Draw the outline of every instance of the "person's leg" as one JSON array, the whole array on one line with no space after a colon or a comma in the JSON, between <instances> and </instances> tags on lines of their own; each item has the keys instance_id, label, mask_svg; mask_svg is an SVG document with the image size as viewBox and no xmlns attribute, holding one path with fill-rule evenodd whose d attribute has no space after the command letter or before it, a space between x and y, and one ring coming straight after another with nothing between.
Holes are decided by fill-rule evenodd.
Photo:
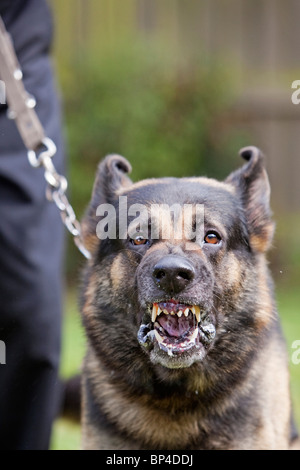
<instances>
[{"instance_id":1,"label":"person's leg","mask_svg":"<svg viewBox=\"0 0 300 470\"><path fill-rule=\"evenodd\" d=\"M50 433L58 402L58 372L60 352L61 310L63 240L63 228L57 208L45 198L45 183L42 169L37 170L30 167L25 149L14 123L6 118L6 110L0 110L0 339L6 344L6 365L0 365L0 449L48 449ZM4 19L14 40L24 76L25 87L38 100L36 109L48 136L56 143L58 151L53 160L59 172L63 172L63 162L59 105L54 87L48 49L51 37L51 25L49 21L49 12L42 0L26 0L14 15L8 10Z\"/></svg>"}]
</instances>

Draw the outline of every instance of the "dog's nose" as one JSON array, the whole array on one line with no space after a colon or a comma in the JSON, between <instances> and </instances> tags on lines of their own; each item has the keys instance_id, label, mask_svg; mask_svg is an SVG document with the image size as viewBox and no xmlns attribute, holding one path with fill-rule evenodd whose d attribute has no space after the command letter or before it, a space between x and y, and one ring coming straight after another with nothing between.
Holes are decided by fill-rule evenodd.
<instances>
[{"instance_id":1,"label":"dog's nose","mask_svg":"<svg viewBox=\"0 0 300 470\"><path fill-rule=\"evenodd\" d=\"M162 258L154 267L153 271L153 275L155 282L159 288L163 290L169 294L175 294L180 292L193 280L195 275L195 271L191 263L186 259L182 257L178 256L169 255Z\"/></svg>"}]
</instances>

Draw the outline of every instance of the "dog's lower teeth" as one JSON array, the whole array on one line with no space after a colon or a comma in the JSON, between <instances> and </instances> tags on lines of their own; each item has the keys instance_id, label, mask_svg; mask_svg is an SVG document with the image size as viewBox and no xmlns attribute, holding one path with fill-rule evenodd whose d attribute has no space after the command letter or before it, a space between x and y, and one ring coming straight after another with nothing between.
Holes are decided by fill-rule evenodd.
<instances>
[{"instance_id":1,"label":"dog's lower teeth","mask_svg":"<svg viewBox=\"0 0 300 470\"><path fill-rule=\"evenodd\" d=\"M162 343L164 340L160 335L156 329L155 328L154 332L156 339L158 342L158 343Z\"/></svg>"},{"instance_id":2,"label":"dog's lower teeth","mask_svg":"<svg viewBox=\"0 0 300 470\"><path fill-rule=\"evenodd\" d=\"M194 342L196 339L198 335L198 328L196 328L192 335L189 337L189 341L192 342Z\"/></svg>"},{"instance_id":3,"label":"dog's lower teeth","mask_svg":"<svg viewBox=\"0 0 300 470\"><path fill-rule=\"evenodd\" d=\"M175 342L161 336L157 329L152 330L160 348L167 352L172 356L174 351L176 353L183 352L189 349L194 346L199 333L198 327L196 327L192 334L184 339L182 338ZM156 322L155 325L157 327L160 325Z\"/></svg>"},{"instance_id":4,"label":"dog's lower teeth","mask_svg":"<svg viewBox=\"0 0 300 470\"><path fill-rule=\"evenodd\" d=\"M186 317L188 317L189 312L189 308L186 308L184 311L185 318Z\"/></svg>"}]
</instances>

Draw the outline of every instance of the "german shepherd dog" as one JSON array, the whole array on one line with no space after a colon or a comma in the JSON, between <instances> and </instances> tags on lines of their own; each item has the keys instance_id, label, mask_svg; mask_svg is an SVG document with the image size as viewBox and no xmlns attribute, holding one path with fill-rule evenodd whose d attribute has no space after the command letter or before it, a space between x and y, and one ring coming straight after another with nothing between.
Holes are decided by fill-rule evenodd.
<instances>
[{"instance_id":1,"label":"german shepherd dog","mask_svg":"<svg viewBox=\"0 0 300 470\"><path fill-rule=\"evenodd\" d=\"M255 147L246 147L239 152L246 163L222 182L204 177L147 179L133 184L128 175L132 169L126 159L118 155L109 155L100 164L90 204L83 221L84 241L92 256L85 270L81 299L81 309L88 345L83 367L82 404L83 449L163 450L230 449L289 449L297 438L292 416L287 354L274 299L273 286L265 256L272 240L274 230L269 203L270 187L262 153ZM165 208L191 206L190 219L192 232L181 230L183 218L172 216ZM136 231L127 228L134 220L133 214L140 213ZM142 207L151 216L146 225L141 217ZM125 232L120 226L125 213L128 218Z\"/></svg>"}]
</instances>

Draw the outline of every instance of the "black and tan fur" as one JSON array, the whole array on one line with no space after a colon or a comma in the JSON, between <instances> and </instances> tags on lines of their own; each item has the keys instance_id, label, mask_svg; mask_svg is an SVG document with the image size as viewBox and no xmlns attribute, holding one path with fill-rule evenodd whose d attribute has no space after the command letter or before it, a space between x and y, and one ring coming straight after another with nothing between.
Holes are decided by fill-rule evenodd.
<instances>
[{"instance_id":1,"label":"black and tan fur","mask_svg":"<svg viewBox=\"0 0 300 470\"><path fill-rule=\"evenodd\" d=\"M288 449L295 437L292 420L287 354L274 301L273 286L265 256L271 243L274 229L269 206L270 188L261 153L253 146L240 151L246 163L222 182L206 178L167 178L146 180L133 184L129 178L130 165L124 158L116 155L109 156L100 164L91 202L83 223L85 242L93 255L85 271L81 303L83 321L87 335L88 347L83 369L83 402L82 409L83 449ZM143 318L148 315L146 306L158 298L158 288L153 281L153 267L163 256L180 256L194 266L195 278L178 294L178 298L189 298L208 311L217 333L200 360L186 354L185 359L168 357L156 346L150 352L139 343L137 336ZM187 240L168 239L151 241L148 245L134 246L127 240L99 240L96 235L96 226L99 220L95 213L99 204L108 203L117 206L119 195L128 196L128 203L156 204L193 203L205 204L205 230L218 230L222 235L222 242L217 249L200 245L191 250L187 250Z\"/></svg>"}]
</instances>

